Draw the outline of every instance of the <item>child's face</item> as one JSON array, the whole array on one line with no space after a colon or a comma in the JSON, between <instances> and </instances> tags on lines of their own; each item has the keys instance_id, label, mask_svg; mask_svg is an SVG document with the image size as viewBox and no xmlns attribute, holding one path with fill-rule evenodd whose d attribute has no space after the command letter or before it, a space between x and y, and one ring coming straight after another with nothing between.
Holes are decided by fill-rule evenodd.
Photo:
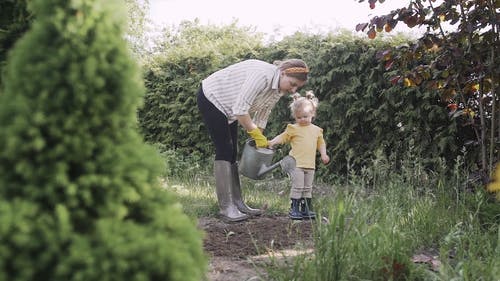
<instances>
[{"instance_id":1,"label":"child's face","mask_svg":"<svg viewBox=\"0 0 500 281\"><path fill-rule=\"evenodd\" d=\"M295 113L295 120L298 125L302 126L306 126L310 124L311 124L313 116L313 111L311 107L306 107L299 110Z\"/></svg>"}]
</instances>

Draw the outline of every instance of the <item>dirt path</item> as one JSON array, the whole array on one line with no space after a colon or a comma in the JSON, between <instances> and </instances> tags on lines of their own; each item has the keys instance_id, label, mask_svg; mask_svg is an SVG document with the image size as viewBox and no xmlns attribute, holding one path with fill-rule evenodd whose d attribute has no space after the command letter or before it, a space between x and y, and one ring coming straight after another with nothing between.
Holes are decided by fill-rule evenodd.
<instances>
[{"instance_id":1,"label":"dirt path","mask_svg":"<svg viewBox=\"0 0 500 281\"><path fill-rule=\"evenodd\" d=\"M262 281L261 276L266 276L262 267L269 259L270 255L277 254L280 258L297 254L297 250L303 250L309 248L312 244L312 221L292 221L286 216L261 216L243 222L227 224L216 218L200 218L199 227L205 231L204 248L210 257L209 270L207 275L208 281Z\"/></svg>"}]
</instances>

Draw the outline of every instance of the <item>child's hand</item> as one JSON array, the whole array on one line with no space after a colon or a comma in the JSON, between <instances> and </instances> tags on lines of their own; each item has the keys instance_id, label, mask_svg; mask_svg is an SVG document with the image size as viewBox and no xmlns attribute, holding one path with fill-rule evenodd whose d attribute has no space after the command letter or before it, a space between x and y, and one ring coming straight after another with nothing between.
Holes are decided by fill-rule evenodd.
<instances>
[{"instance_id":1,"label":"child's hand","mask_svg":"<svg viewBox=\"0 0 500 281\"><path fill-rule=\"evenodd\" d=\"M322 161L325 165L329 163L330 159L331 158L327 155L322 155L321 158Z\"/></svg>"},{"instance_id":2,"label":"child's hand","mask_svg":"<svg viewBox=\"0 0 500 281\"><path fill-rule=\"evenodd\" d=\"M274 149L274 147L280 144L281 144L282 141L280 135L279 135L274 138L268 141L268 146L270 149Z\"/></svg>"},{"instance_id":3,"label":"child's hand","mask_svg":"<svg viewBox=\"0 0 500 281\"><path fill-rule=\"evenodd\" d=\"M268 145L269 149L274 149L274 146L278 145L277 144L271 140L271 141L268 142Z\"/></svg>"}]
</instances>

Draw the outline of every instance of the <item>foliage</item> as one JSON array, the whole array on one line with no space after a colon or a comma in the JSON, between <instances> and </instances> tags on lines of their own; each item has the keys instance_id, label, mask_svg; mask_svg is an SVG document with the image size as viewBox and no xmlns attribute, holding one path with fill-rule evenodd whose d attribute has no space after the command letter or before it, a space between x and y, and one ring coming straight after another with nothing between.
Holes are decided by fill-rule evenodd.
<instances>
[{"instance_id":1,"label":"foliage","mask_svg":"<svg viewBox=\"0 0 500 281\"><path fill-rule=\"evenodd\" d=\"M29 27L32 19L32 15L26 8L27 0L2 0L0 12L0 86L2 82L3 71L8 51L12 48L14 44L21 35L24 34Z\"/></svg>"},{"instance_id":2,"label":"foliage","mask_svg":"<svg viewBox=\"0 0 500 281\"><path fill-rule=\"evenodd\" d=\"M203 55L211 57L216 64L229 64L234 61L234 56L247 56L255 52L261 47L263 34L255 31L252 27L238 26L236 20L230 24L221 26L213 25L201 25L197 18L193 21L184 21L177 27L164 27L163 34L157 38L154 47L154 53L162 57L174 58L180 56L199 56ZM158 60L158 57L153 58Z\"/></svg>"},{"instance_id":3,"label":"foliage","mask_svg":"<svg viewBox=\"0 0 500 281\"><path fill-rule=\"evenodd\" d=\"M498 118L498 96L499 58L498 54L499 32L498 15L499 1L491 0L470 1L462 0L445 0L436 5L435 0L411 0L408 6L394 10L386 15L374 17L369 23L359 24L356 30L367 31L369 38L374 38L378 32L391 32L400 21L409 27L423 26L428 29L417 41L410 44L406 48L381 50L380 57L388 69L398 70L391 79L394 83L403 84L408 87L419 86L438 93L443 101L447 103L452 115L460 125L460 130L472 132L460 134L467 137L466 143L471 144L465 147L478 169L483 175L483 183L491 175L495 162L499 159L498 141L500 133ZM370 6L375 9L376 0L369 0Z\"/></svg>"},{"instance_id":4,"label":"foliage","mask_svg":"<svg viewBox=\"0 0 500 281\"><path fill-rule=\"evenodd\" d=\"M162 167L160 158L153 148L144 144L137 130L136 111L144 92L141 74L123 38L123 11L117 1L88 0L84 1L34 0L30 4L36 17L30 30L16 44L8 60L4 90L0 97L0 202L0 280L200 280L204 274L206 258L203 254L201 236L194 223L183 211L172 195L160 187L158 179Z\"/></svg>"}]
</instances>

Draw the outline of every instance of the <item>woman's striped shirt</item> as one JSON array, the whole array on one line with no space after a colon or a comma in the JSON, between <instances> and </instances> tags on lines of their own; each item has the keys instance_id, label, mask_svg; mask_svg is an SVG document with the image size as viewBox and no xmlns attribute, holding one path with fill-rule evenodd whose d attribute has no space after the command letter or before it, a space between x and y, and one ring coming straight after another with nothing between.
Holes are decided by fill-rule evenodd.
<instances>
[{"instance_id":1,"label":"woman's striped shirt","mask_svg":"<svg viewBox=\"0 0 500 281\"><path fill-rule=\"evenodd\" d=\"M247 60L229 66L212 74L202 81L202 85L203 91L208 100L214 104L219 110L227 116L229 123L235 122L237 115L242 115L249 114L253 118L253 122L260 128L265 128L272 109L283 94L278 90L280 73L278 66L262 61L256 60Z\"/></svg>"}]
</instances>

